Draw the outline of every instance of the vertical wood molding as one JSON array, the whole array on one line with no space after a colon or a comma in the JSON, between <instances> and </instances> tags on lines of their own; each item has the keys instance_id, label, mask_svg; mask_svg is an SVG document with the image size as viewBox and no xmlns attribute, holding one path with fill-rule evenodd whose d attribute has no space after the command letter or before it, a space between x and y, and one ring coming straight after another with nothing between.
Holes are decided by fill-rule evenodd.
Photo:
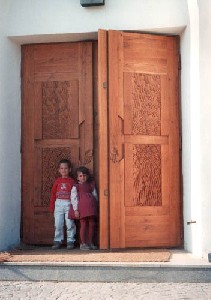
<instances>
[{"instance_id":1,"label":"vertical wood molding","mask_svg":"<svg viewBox=\"0 0 211 300\"><path fill-rule=\"evenodd\" d=\"M124 172L124 139L123 130L124 126L123 107L123 47L122 32L110 30L108 34L109 56L109 133L109 175L110 197L110 248L125 248L125 219L124 196L125 173Z\"/></svg>"},{"instance_id":2,"label":"vertical wood molding","mask_svg":"<svg viewBox=\"0 0 211 300\"><path fill-rule=\"evenodd\" d=\"M23 242L25 243L29 242L31 238L34 238L34 233L33 229L34 225L33 220L33 215L32 202L30 201L33 197L33 191L32 184L34 180L34 175L31 171L34 167L33 161L34 147L34 142L33 138L34 136L34 90L32 85L34 76L34 67L33 63L34 57L34 49L29 45L25 45L27 46L22 46L22 74L24 75L22 79L22 219L22 224ZM23 199L27 199L29 201L23 201ZM27 103L30 102L30 105Z\"/></svg>"},{"instance_id":3,"label":"vertical wood molding","mask_svg":"<svg viewBox=\"0 0 211 300\"><path fill-rule=\"evenodd\" d=\"M84 42L80 44L80 49L79 47L80 55L80 63L79 67L80 73L80 78L81 80L79 90L80 88L79 105L79 112L80 118L79 116L80 136L82 137L80 147L80 154L81 152L80 163L82 165L87 165L85 166L93 171L93 89L92 78L93 74L92 63L92 42ZM86 132L90 132L89 136Z\"/></svg>"},{"instance_id":4,"label":"vertical wood molding","mask_svg":"<svg viewBox=\"0 0 211 300\"><path fill-rule=\"evenodd\" d=\"M108 98L108 91L106 86L108 86L107 61L107 30L99 30L98 35L98 98L98 113L99 127L98 134L99 156L99 192L100 214L100 249L109 249L109 224L108 220L109 216L109 198L108 175Z\"/></svg>"}]
</instances>

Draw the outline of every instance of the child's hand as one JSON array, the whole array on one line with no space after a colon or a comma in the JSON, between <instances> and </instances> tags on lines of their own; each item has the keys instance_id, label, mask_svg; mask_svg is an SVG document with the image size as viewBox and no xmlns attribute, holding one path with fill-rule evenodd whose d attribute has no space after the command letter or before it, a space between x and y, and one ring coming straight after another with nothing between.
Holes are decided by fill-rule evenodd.
<instances>
[{"instance_id":1,"label":"child's hand","mask_svg":"<svg viewBox=\"0 0 211 300\"><path fill-rule=\"evenodd\" d=\"M75 213L75 217L78 218L79 218L79 211L76 210Z\"/></svg>"}]
</instances>

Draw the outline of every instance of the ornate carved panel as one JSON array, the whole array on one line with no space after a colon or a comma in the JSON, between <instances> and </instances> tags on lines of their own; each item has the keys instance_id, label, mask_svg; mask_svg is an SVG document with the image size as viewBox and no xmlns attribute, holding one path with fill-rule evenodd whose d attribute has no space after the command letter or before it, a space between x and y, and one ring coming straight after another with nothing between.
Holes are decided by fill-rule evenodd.
<instances>
[{"instance_id":1,"label":"ornate carved panel","mask_svg":"<svg viewBox=\"0 0 211 300\"><path fill-rule=\"evenodd\" d=\"M77 116L78 112L75 110L78 106L78 81L74 80L75 81L62 81L42 82L42 119L43 135L43 139L67 139L73 137L76 129L75 127L78 127Z\"/></svg>"},{"instance_id":2,"label":"ornate carved panel","mask_svg":"<svg viewBox=\"0 0 211 300\"><path fill-rule=\"evenodd\" d=\"M84 160L83 164L86 165L88 165L91 161L92 163L93 157L93 151L94 150L90 149L86 151L85 152Z\"/></svg>"},{"instance_id":3,"label":"ornate carved panel","mask_svg":"<svg viewBox=\"0 0 211 300\"><path fill-rule=\"evenodd\" d=\"M162 206L161 177L161 145L133 145L133 176L134 180L133 193L133 198L134 206Z\"/></svg>"},{"instance_id":4,"label":"ornate carved panel","mask_svg":"<svg viewBox=\"0 0 211 300\"><path fill-rule=\"evenodd\" d=\"M49 206L49 202L51 193L51 189L54 181L58 176L59 175L57 171L58 167L58 162L62 159L69 159L71 162L71 149L67 147L63 148L59 147L61 148L46 148L42 149L42 176L41 197L41 206Z\"/></svg>"},{"instance_id":5,"label":"ornate carved panel","mask_svg":"<svg viewBox=\"0 0 211 300\"><path fill-rule=\"evenodd\" d=\"M133 73L132 78L131 77L133 88L132 97L133 101L132 126L132 134L149 135L160 135L161 131L161 81L159 75L141 74L137 73Z\"/></svg>"}]
</instances>

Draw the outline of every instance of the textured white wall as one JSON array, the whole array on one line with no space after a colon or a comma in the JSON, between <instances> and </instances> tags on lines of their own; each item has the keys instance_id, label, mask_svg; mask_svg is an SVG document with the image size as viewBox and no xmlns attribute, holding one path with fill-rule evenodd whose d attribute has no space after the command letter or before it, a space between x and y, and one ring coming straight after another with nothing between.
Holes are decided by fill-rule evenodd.
<instances>
[{"instance_id":1,"label":"textured white wall","mask_svg":"<svg viewBox=\"0 0 211 300\"><path fill-rule=\"evenodd\" d=\"M211 58L210 54L211 50L211 6L209 2L202 0L187 0L189 18L189 22L185 31L182 35L181 41L182 63L182 71L181 75L182 89L181 87L182 99L183 147L183 159L184 207L184 221L185 249L195 254L207 258L207 254L211 252L211 223L210 219L211 211L211 151L211 140L210 136L211 120L211 86L210 82ZM187 226L187 221L196 221L195 222Z\"/></svg>"},{"instance_id":2,"label":"textured white wall","mask_svg":"<svg viewBox=\"0 0 211 300\"><path fill-rule=\"evenodd\" d=\"M200 27L200 83L201 87L200 91L201 109L200 113L201 119L201 138L200 142L201 148L201 192L202 216L202 240L203 254L211 253L211 55L210 57L211 49L211 8L210 1L198 0L199 5Z\"/></svg>"},{"instance_id":3,"label":"textured white wall","mask_svg":"<svg viewBox=\"0 0 211 300\"><path fill-rule=\"evenodd\" d=\"M51 34L66 33L70 33L91 32L96 31L100 28L105 29L115 29L142 30L152 28L163 28L184 26L186 23L187 12L186 7L186 1L182 0L131 0L105 0L105 6L90 8L83 8L80 4L80 0L38 0L34 1L30 0L13 0L10 8L9 19L8 35L12 36L21 35Z\"/></svg>"},{"instance_id":4,"label":"textured white wall","mask_svg":"<svg viewBox=\"0 0 211 300\"><path fill-rule=\"evenodd\" d=\"M1 22L0 31L0 99L0 249L4 250L19 243L20 229L20 215L21 211L20 194L20 125L21 121L20 116L20 48L8 40L6 31L7 27L8 14L10 5L10 1L6 0L4 1L0 0L0 18Z\"/></svg>"},{"instance_id":5,"label":"textured white wall","mask_svg":"<svg viewBox=\"0 0 211 300\"><path fill-rule=\"evenodd\" d=\"M191 104L190 95L190 30L189 25L181 36L181 64L182 68L181 73L181 107L182 129L182 164L183 186L183 204L184 226L184 247L190 250L192 242L190 227L186 226L187 220L191 219L190 209L191 203L191 158L191 146L190 135L191 129L190 118L191 120L190 111L190 102Z\"/></svg>"},{"instance_id":6,"label":"textured white wall","mask_svg":"<svg viewBox=\"0 0 211 300\"><path fill-rule=\"evenodd\" d=\"M185 249L197 255L202 255L202 244L201 240L202 236L201 217L202 219L201 210L200 177L200 95L199 60L199 16L197 0L187 0L189 18L189 22L187 28L182 36L181 50L182 54L182 68L181 79L182 85L181 89L182 99L182 119L183 153L183 157L182 161L183 165L184 201L183 200L184 211L184 237ZM191 222L189 225L186 223Z\"/></svg>"}]
</instances>

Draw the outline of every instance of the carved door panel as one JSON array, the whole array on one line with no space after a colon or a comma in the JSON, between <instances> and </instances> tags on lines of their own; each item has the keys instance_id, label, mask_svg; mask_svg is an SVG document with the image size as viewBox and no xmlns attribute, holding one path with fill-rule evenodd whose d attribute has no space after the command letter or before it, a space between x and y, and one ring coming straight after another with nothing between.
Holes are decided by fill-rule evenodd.
<instances>
[{"instance_id":1,"label":"carved door panel","mask_svg":"<svg viewBox=\"0 0 211 300\"><path fill-rule=\"evenodd\" d=\"M110 198L110 248L138 247L179 246L181 242L180 233L180 189L179 156L178 78L178 43L176 37L170 37L108 31L109 79L109 144L110 158L109 168Z\"/></svg>"},{"instance_id":2,"label":"carved door panel","mask_svg":"<svg viewBox=\"0 0 211 300\"><path fill-rule=\"evenodd\" d=\"M45 244L52 243L54 232L54 221L53 216L49 212L49 203L51 188L54 181L57 176L58 161L63 158L69 158L73 164L73 168L82 164L93 170L93 112L92 81L92 42L85 42L83 43L71 43L36 45L27 45L22 47L22 148L22 218L23 240L26 243L32 243Z\"/></svg>"}]
</instances>

